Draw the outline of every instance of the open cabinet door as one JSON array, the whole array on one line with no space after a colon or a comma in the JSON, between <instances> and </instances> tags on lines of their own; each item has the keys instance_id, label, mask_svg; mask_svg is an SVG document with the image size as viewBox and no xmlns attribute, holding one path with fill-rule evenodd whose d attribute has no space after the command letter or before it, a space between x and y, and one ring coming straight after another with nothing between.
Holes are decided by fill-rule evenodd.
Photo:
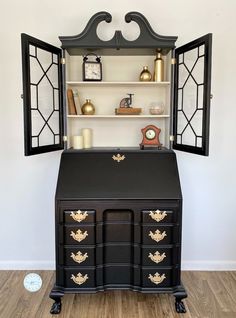
<instances>
[{"instance_id":1,"label":"open cabinet door","mask_svg":"<svg viewBox=\"0 0 236 318\"><path fill-rule=\"evenodd\" d=\"M58 48L25 34L21 34L22 48L23 85L24 120L24 129L25 151L26 156L53 151L62 149L64 148L63 139L63 118L62 95L62 79L61 56L61 49Z\"/></svg>"},{"instance_id":2,"label":"open cabinet door","mask_svg":"<svg viewBox=\"0 0 236 318\"><path fill-rule=\"evenodd\" d=\"M181 47L177 48L175 52L176 56L175 82L174 89L174 117L173 126L174 137L173 148L179 150L207 156L209 151L209 128L211 84L211 66L212 44L212 34L208 34Z\"/></svg>"}]
</instances>

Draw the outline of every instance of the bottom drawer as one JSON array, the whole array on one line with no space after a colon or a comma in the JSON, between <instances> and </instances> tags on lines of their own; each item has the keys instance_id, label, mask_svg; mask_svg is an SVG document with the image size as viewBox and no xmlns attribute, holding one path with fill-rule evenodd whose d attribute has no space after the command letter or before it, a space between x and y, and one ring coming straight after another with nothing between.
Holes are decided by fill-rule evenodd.
<instances>
[{"instance_id":1,"label":"bottom drawer","mask_svg":"<svg viewBox=\"0 0 236 318\"><path fill-rule=\"evenodd\" d=\"M88 269L84 267L80 267L80 268L69 269L65 269L65 287L70 288L88 288L95 287L95 269L91 269L91 268Z\"/></svg>"},{"instance_id":2,"label":"bottom drawer","mask_svg":"<svg viewBox=\"0 0 236 318\"><path fill-rule=\"evenodd\" d=\"M153 288L158 287L156 288L163 287L170 287L176 285L177 276L175 276L179 274L177 269L160 267L160 268L155 267L155 268L152 267L142 268L142 286L144 287Z\"/></svg>"}]
</instances>

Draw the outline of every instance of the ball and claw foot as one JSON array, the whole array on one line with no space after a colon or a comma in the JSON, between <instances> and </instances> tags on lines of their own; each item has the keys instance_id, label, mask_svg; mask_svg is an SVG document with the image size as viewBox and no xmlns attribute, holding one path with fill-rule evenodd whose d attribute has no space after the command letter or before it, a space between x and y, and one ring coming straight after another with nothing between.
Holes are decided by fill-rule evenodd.
<instances>
[{"instance_id":1,"label":"ball and claw foot","mask_svg":"<svg viewBox=\"0 0 236 318\"><path fill-rule=\"evenodd\" d=\"M180 300L176 300L175 304L176 312L179 313L186 313L186 311L184 303Z\"/></svg>"},{"instance_id":2,"label":"ball and claw foot","mask_svg":"<svg viewBox=\"0 0 236 318\"><path fill-rule=\"evenodd\" d=\"M50 312L52 314L59 314L61 311L61 301L55 301L52 306Z\"/></svg>"}]
</instances>

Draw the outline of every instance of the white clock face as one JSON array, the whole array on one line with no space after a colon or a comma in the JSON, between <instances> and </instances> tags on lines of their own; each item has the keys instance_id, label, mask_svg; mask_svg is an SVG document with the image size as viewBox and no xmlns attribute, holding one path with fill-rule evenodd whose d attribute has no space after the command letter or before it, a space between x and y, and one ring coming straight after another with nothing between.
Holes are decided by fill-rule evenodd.
<instances>
[{"instance_id":1,"label":"white clock face","mask_svg":"<svg viewBox=\"0 0 236 318\"><path fill-rule=\"evenodd\" d=\"M145 134L147 139L150 140L154 139L156 135L155 131L153 129L149 129L145 132L147 133Z\"/></svg>"},{"instance_id":2,"label":"white clock face","mask_svg":"<svg viewBox=\"0 0 236 318\"><path fill-rule=\"evenodd\" d=\"M26 289L31 292L35 292L39 290L41 288L42 284L42 280L40 276L38 274L34 273L30 273L25 276L23 284Z\"/></svg>"},{"instance_id":3,"label":"white clock face","mask_svg":"<svg viewBox=\"0 0 236 318\"><path fill-rule=\"evenodd\" d=\"M98 80L102 79L101 78L101 69L100 64L94 63L85 63L85 79Z\"/></svg>"}]
</instances>

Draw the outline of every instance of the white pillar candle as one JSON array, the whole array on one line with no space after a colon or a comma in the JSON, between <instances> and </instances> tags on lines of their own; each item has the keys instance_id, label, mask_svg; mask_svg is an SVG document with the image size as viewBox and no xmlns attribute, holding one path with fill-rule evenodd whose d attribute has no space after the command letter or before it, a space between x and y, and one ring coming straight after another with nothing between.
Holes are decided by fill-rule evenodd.
<instances>
[{"instance_id":1,"label":"white pillar candle","mask_svg":"<svg viewBox=\"0 0 236 318\"><path fill-rule=\"evenodd\" d=\"M88 128L84 128L83 130L82 128L82 133L84 140L84 148L91 148L92 146L92 129Z\"/></svg>"},{"instance_id":2,"label":"white pillar candle","mask_svg":"<svg viewBox=\"0 0 236 318\"><path fill-rule=\"evenodd\" d=\"M84 143L83 136L73 136L73 148L76 149L83 149L84 145Z\"/></svg>"}]
</instances>

